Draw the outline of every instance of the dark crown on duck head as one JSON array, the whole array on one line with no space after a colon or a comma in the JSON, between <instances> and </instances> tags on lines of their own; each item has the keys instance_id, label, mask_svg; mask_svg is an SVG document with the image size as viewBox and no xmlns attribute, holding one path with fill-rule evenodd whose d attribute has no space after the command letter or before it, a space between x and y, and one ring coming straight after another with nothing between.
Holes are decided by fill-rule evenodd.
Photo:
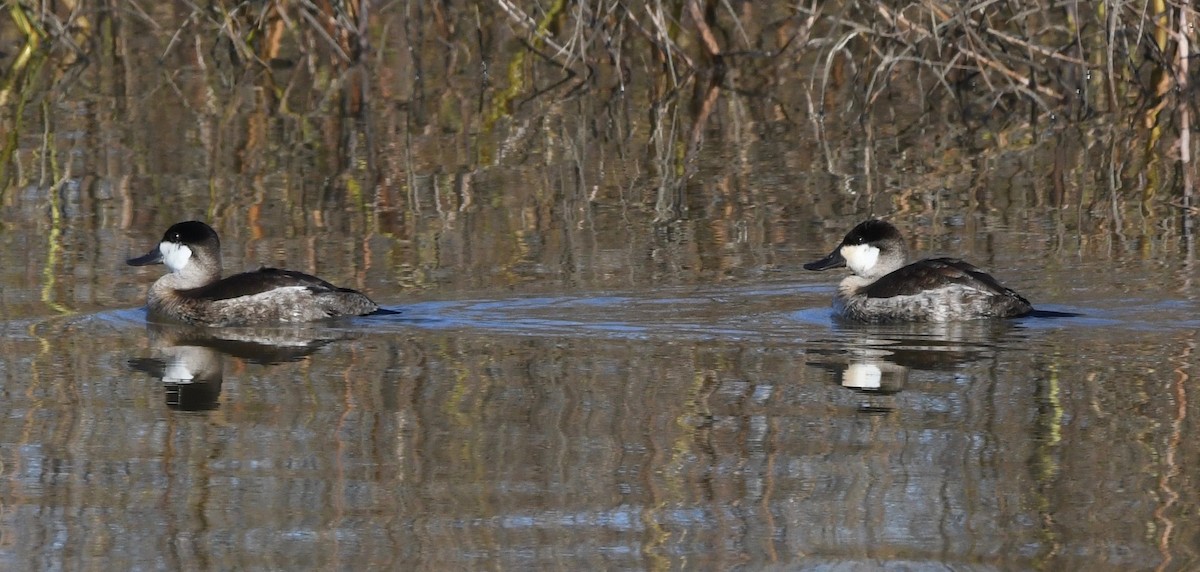
<instances>
[{"instance_id":1,"label":"dark crown on duck head","mask_svg":"<svg viewBox=\"0 0 1200 572\"><path fill-rule=\"evenodd\" d=\"M871 219L863 222L854 227L843 239L843 243L847 245L855 245L890 240L894 239L903 244L902 238L898 230L891 224L885 221L877 219Z\"/></svg>"},{"instance_id":2,"label":"dark crown on duck head","mask_svg":"<svg viewBox=\"0 0 1200 572\"><path fill-rule=\"evenodd\" d=\"M162 241L186 244L197 244L209 242L217 249L220 245L218 235L209 225L199 221L187 221L174 224L165 232Z\"/></svg>"}]
</instances>

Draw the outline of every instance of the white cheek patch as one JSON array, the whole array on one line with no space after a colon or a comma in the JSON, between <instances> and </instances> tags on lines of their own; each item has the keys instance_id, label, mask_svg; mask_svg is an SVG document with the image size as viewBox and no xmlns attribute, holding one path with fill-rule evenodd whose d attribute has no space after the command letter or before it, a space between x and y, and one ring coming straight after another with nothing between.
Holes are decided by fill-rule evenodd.
<instances>
[{"instance_id":1,"label":"white cheek patch","mask_svg":"<svg viewBox=\"0 0 1200 572\"><path fill-rule=\"evenodd\" d=\"M879 257L880 250L876 247L866 244L860 244L851 246L843 246L840 252L842 256L846 261L847 267L856 274L863 275L876 265Z\"/></svg>"},{"instance_id":2,"label":"white cheek patch","mask_svg":"<svg viewBox=\"0 0 1200 572\"><path fill-rule=\"evenodd\" d=\"M192 252L190 248L181 244L169 242L162 242L159 247L163 258L163 263L173 272L177 272L186 266L190 259Z\"/></svg>"}]
</instances>

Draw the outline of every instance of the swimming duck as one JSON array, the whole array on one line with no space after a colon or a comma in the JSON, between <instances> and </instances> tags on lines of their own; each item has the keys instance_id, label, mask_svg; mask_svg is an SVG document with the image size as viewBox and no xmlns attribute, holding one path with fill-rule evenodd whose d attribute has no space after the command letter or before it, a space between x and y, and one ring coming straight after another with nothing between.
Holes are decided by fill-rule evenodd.
<instances>
[{"instance_id":1,"label":"swimming duck","mask_svg":"<svg viewBox=\"0 0 1200 572\"><path fill-rule=\"evenodd\" d=\"M151 285L146 306L151 317L209 326L306 322L341 316L367 315L379 310L378 305L357 290L337 287L321 279L301 272L264 267L223 278L218 234L207 224L196 220L172 224L155 248L143 256L127 260L127 265L138 266L162 263L171 271Z\"/></svg>"},{"instance_id":2,"label":"swimming duck","mask_svg":"<svg viewBox=\"0 0 1200 572\"><path fill-rule=\"evenodd\" d=\"M834 314L844 320L872 323L901 322L944 322L986 318L1004 318L1022 316L1033 311L1032 305L1022 296L973 265L955 258L930 258L907 264L907 248L898 230L890 223L880 220L868 220L855 226L828 256L804 265L805 269L818 271L846 266L854 273L841 282L833 301Z\"/></svg>"}]
</instances>

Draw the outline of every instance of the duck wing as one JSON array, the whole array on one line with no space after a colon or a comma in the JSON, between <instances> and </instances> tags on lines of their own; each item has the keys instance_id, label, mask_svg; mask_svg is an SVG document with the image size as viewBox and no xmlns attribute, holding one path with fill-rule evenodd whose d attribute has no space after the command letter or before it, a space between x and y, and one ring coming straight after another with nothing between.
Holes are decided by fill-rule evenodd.
<instances>
[{"instance_id":1,"label":"duck wing","mask_svg":"<svg viewBox=\"0 0 1200 572\"><path fill-rule=\"evenodd\" d=\"M956 258L934 258L923 260L910 264L888 274L868 286L864 291L869 298L889 298L897 296L914 295L924 291L955 284L979 290L994 295L1012 297L1025 301L1020 295L999 283L995 278L969 263Z\"/></svg>"},{"instance_id":2,"label":"duck wing","mask_svg":"<svg viewBox=\"0 0 1200 572\"><path fill-rule=\"evenodd\" d=\"M260 294L277 288L292 287L305 287L315 292L344 290L314 276L295 271L264 267L258 270L233 275L210 284L185 291L186 295L191 298L211 300L223 300Z\"/></svg>"}]
</instances>

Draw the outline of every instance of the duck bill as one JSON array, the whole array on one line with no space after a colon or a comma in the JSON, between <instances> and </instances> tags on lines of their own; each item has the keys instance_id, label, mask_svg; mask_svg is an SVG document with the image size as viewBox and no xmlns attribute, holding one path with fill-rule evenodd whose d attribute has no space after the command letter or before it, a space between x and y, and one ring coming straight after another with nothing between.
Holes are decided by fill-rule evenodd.
<instances>
[{"instance_id":1,"label":"duck bill","mask_svg":"<svg viewBox=\"0 0 1200 572\"><path fill-rule=\"evenodd\" d=\"M156 246L153 250L142 256L126 260L126 264L133 266L143 266L161 263L163 262L163 256L160 248Z\"/></svg>"},{"instance_id":2,"label":"duck bill","mask_svg":"<svg viewBox=\"0 0 1200 572\"><path fill-rule=\"evenodd\" d=\"M802 265L806 270L821 271L829 269L842 267L846 266L846 259L842 256L840 246L825 257L819 260Z\"/></svg>"}]
</instances>

